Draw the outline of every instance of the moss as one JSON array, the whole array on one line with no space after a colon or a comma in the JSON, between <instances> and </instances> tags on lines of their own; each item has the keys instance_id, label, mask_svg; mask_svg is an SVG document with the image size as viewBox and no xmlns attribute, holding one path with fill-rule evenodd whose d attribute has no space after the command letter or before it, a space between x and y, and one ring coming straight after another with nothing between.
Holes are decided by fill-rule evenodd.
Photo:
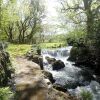
<instances>
[{"instance_id":1,"label":"moss","mask_svg":"<svg viewBox=\"0 0 100 100\"><path fill-rule=\"evenodd\" d=\"M89 47L81 46L73 46L73 48L71 50L69 60L77 62L83 62L87 61L91 54L88 48Z\"/></svg>"},{"instance_id":2,"label":"moss","mask_svg":"<svg viewBox=\"0 0 100 100\"><path fill-rule=\"evenodd\" d=\"M73 47L70 52L70 55L69 60L74 61L76 61L79 51L80 50L76 47Z\"/></svg>"}]
</instances>

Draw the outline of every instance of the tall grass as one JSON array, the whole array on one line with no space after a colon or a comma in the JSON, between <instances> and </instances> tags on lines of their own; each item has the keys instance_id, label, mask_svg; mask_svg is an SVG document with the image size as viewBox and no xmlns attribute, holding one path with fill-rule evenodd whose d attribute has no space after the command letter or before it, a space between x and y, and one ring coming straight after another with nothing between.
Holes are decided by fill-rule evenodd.
<instances>
[{"instance_id":1,"label":"tall grass","mask_svg":"<svg viewBox=\"0 0 100 100\"><path fill-rule=\"evenodd\" d=\"M93 100L93 96L91 92L89 91L82 90L81 94L80 92L81 100Z\"/></svg>"}]
</instances>

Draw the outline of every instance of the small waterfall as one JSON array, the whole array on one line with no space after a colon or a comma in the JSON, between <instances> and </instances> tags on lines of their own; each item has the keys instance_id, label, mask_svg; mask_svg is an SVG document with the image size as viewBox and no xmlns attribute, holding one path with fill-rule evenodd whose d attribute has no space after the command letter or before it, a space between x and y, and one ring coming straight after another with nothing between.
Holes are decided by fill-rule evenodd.
<instances>
[{"instance_id":1,"label":"small waterfall","mask_svg":"<svg viewBox=\"0 0 100 100\"><path fill-rule=\"evenodd\" d=\"M78 95L81 90L84 89L90 90L94 96L93 95L94 99L92 100L100 100L100 96L99 97L100 91L98 90L100 89L99 84L98 87L99 89L96 90L97 91L95 94L92 88L94 83L95 84L97 85L98 84L100 83L96 83L95 82L93 78L92 71L88 71L87 69L83 69L75 66L74 65L73 66L74 62L71 62L67 60L69 56L71 48L73 47L69 46L65 48L60 48L52 50L50 49L46 49L42 50L43 60L44 66L44 70L46 70L52 73L55 80L56 80L55 84L59 84L64 86L67 85L65 86L69 89L68 90L71 94ZM64 62L65 66L65 67L57 71L56 71L52 69L52 65L48 63L48 60L47 62L46 57L55 58L56 60L60 60ZM97 99L98 97L99 99Z\"/></svg>"},{"instance_id":2,"label":"small waterfall","mask_svg":"<svg viewBox=\"0 0 100 100\"><path fill-rule=\"evenodd\" d=\"M74 81L76 83L78 83L76 82L82 78L78 77L78 73L81 69L76 67L72 65L74 63L67 61L67 59L69 56L70 51L72 47L70 46L65 48L60 48L53 50L48 49L42 50L42 52L44 63L44 69L51 72L53 75L55 79L57 84L66 85L68 82L69 84L72 83L73 85ZM56 71L52 70L52 65L48 63L49 62L45 59L46 57L55 58L56 60L60 60L63 61L66 67L58 71Z\"/></svg>"}]
</instances>

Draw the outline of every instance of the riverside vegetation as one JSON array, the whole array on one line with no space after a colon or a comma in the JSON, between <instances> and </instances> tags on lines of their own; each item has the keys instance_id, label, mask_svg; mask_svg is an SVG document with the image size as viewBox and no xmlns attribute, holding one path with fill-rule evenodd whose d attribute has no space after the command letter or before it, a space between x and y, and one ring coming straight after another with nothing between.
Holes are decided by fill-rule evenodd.
<instances>
[{"instance_id":1,"label":"riverside vegetation","mask_svg":"<svg viewBox=\"0 0 100 100\"><path fill-rule=\"evenodd\" d=\"M36 100L36 98L43 100L38 97L42 95L43 99L44 100L48 98L51 100L76 100L77 95L70 96L74 94L66 91L71 91L69 87L74 91L76 91L72 89L78 88L82 86L90 89L90 86L95 87L94 91L84 91L84 89L79 93L80 95L77 99L88 100L95 100L93 99L100 100L99 94L100 72L100 0L62 0L55 2L60 6L50 8L50 9L55 8L58 14L57 17L57 22L54 22L57 16L51 16L47 14L48 10L46 9L48 8L44 0L0 0L0 42L1 40L0 47L0 100L6 100L13 99L15 100L14 95L16 91L18 92L18 97L15 95L16 98L20 97L22 100L26 100L25 96L26 97L30 96L30 100ZM61 79L66 80L66 77L69 78L75 73L74 77L78 73L79 80L77 77L78 82L74 83L72 81L68 81L64 87L60 84L56 84L59 78L58 76L65 74ZM16 86L20 87L15 91L16 84L13 79L21 80ZM21 76L26 79L26 83L22 86L23 82L21 78ZM34 89L38 91L31 94L29 93ZM46 23L45 24L46 18L48 19L53 18ZM85 80L85 85L83 84L84 82L80 82L80 80ZM68 47L72 46L70 53ZM54 73L60 73L55 79L56 74ZM42 58L47 54L46 59ZM61 74L63 71L67 71L65 73ZM44 70L48 70L49 68L49 73ZM49 83L46 81L46 79L49 80ZM49 90L49 85L52 86ZM7 48L6 42L8 44L8 48ZM24 87L29 86L28 89ZM95 86L99 87L97 90ZM50 3L53 0L49 0ZM34 87L30 87L33 85L34 83ZM43 97L46 93L48 94ZM62 80L59 80L58 83ZM73 72L73 73L69 73L69 72ZM43 83L42 85L39 83ZM87 83L89 87L87 87ZM30 74L30 76L27 75ZM42 86L45 85L45 87ZM40 93L43 92L43 94ZM30 77L28 78L25 77Z\"/></svg>"}]
</instances>

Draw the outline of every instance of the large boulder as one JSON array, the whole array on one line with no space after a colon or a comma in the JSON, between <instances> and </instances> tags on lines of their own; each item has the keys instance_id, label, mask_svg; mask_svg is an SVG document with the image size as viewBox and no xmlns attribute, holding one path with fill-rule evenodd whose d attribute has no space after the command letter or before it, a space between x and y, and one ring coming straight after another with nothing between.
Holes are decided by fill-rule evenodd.
<instances>
[{"instance_id":1,"label":"large boulder","mask_svg":"<svg viewBox=\"0 0 100 100\"><path fill-rule=\"evenodd\" d=\"M53 70L59 70L65 67L65 66L64 62L60 60L57 60L52 64Z\"/></svg>"},{"instance_id":2,"label":"large boulder","mask_svg":"<svg viewBox=\"0 0 100 100\"><path fill-rule=\"evenodd\" d=\"M54 88L59 91L66 92L67 92L67 89L63 86L59 84L53 84L53 88Z\"/></svg>"},{"instance_id":3,"label":"large boulder","mask_svg":"<svg viewBox=\"0 0 100 100\"><path fill-rule=\"evenodd\" d=\"M76 61L78 55L78 51L79 52L77 47L73 47L70 52L70 56L69 56L68 60L72 61Z\"/></svg>"},{"instance_id":4,"label":"large boulder","mask_svg":"<svg viewBox=\"0 0 100 100\"><path fill-rule=\"evenodd\" d=\"M82 46L77 47L77 45L75 48L75 46L71 49L70 54L70 55L68 59L68 60L73 61L74 61L76 66L84 65L85 66L93 67L94 66L93 62L94 64L93 60L94 62L93 58L94 59L92 55L91 56L91 52L90 52L88 47Z\"/></svg>"}]
</instances>

